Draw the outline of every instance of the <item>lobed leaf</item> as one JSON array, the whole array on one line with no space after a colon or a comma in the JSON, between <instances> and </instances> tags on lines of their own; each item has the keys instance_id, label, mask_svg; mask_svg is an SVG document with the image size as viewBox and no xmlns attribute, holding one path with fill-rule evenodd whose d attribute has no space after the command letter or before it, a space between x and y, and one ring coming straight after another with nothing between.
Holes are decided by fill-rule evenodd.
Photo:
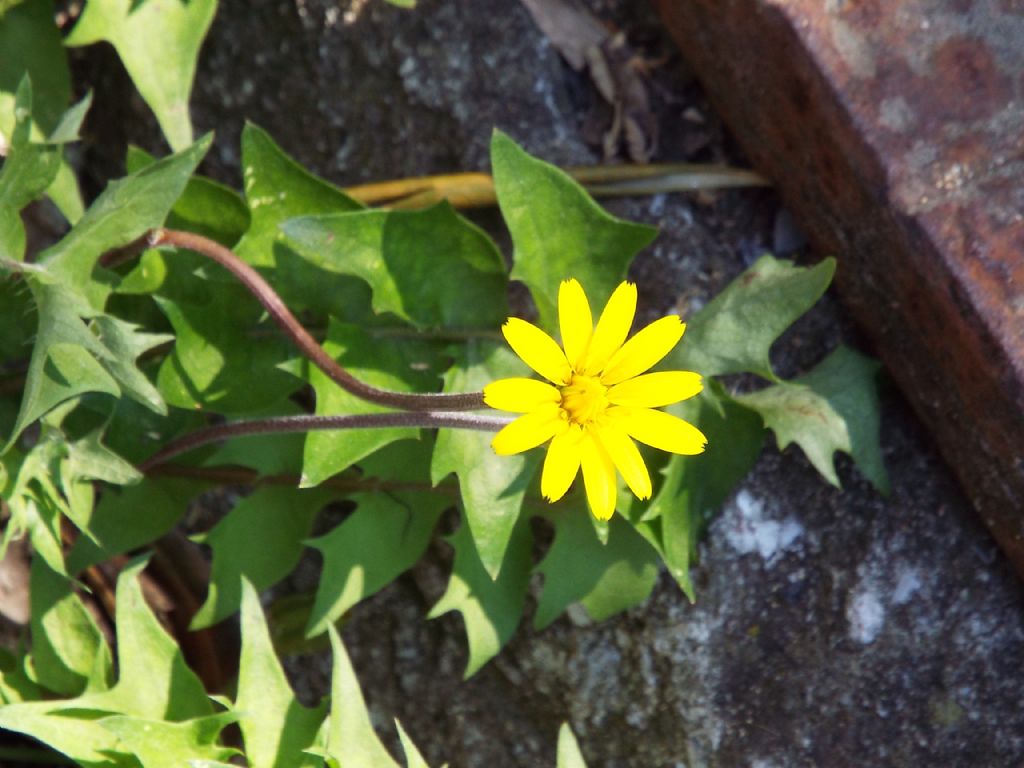
<instances>
[{"instance_id":1,"label":"lobed leaf","mask_svg":"<svg viewBox=\"0 0 1024 768\"><path fill-rule=\"evenodd\" d=\"M572 603L581 602L591 618L601 621L643 602L649 595L657 580L659 559L657 551L619 514L609 521L609 535L606 543L600 540L590 520L591 515L584 500L576 496L568 504L553 508L548 516L555 525L555 538L545 558L534 570L544 575L544 582L534 618L534 628L539 630L549 625Z\"/></svg>"},{"instance_id":2,"label":"lobed leaf","mask_svg":"<svg viewBox=\"0 0 1024 768\"><path fill-rule=\"evenodd\" d=\"M14 131L16 92L25 74L30 77L36 95L32 114L40 135L48 135L56 128L71 96L71 78L59 31L54 21L54 4L52 0L27 0L0 13L0 49L5 53L0 59L0 133L9 138Z\"/></svg>"},{"instance_id":3,"label":"lobed leaf","mask_svg":"<svg viewBox=\"0 0 1024 768\"><path fill-rule=\"evenodd\" d=\"M429 618L434 618L452 610L462 613L467 636L469 652L465 678L469 677L498 653L513 634L521 618L532 564L532 537L527 519L522 517L513 529L498 576L494 579L485 568L466 524L461 525L447 540L455 550L455 558L449 583L445 593L430 611Z\"/></svg>"},{"instance_id":4,"label":"lobed leaf","mask_svg":"<svg viewBox=\"0 0 1024 768\"><path fill-rule=\"evenodd\" d=\"M91 709L148 719L178 721L211 715L212 708L201 681L186 664L180 648L151 612L144 598L138 576L146 565L146 560L136 560L124 568L118 578L116 594L116 621L118 644L118 682L109 690L97 693L89 693L64 703L66 709Z\"/></svg>"},{"instance_id":5,"label":"lobed leaf","mask_svg":"<svg viewBox=\"0 0 1024 768\"><path fill-rule=\"evenodd\" d=\"M697 546L707 521L753 467L761 452L764 440L763 429L757 414L735 402L718 387L712 387L697 397L665 409L698 426L709 440L706 452L697 456L671 456L663 471L664 480L649 505L630 515L635 525L660 551L670 573L692 602L696 598L689 571L697 557Z\"/></svg>"},{"instance_id":6,"label":"lobed leaf","mask_svg":"<svg viewBox=\"0 0 1024 768\"><path fill-rule=\"evenodd\" d=\"M494 434L468 430L440 429L438 435L431 464L431 477L435 485L452 472L458 479L465 519L481 562L491 578L498 578L510 538L520 516L522 504L539 459L537 450L513 456L497 456L490 445ZM491 381L508 376L521 375L526 368L519 359L503 345L476 340L457 353L455 365L446 373L444 392L465 392L478 391Z\"/></svg>"},{"instance_id":7,"label":"lobed leaf","mask_svg":"<svg viewBox=\"0 0 1024 768\"><path fill-rule=\"evenodd\" d=\"M76 521L88 535L79 537L68 556L68 571L75 573L102 561L150 543L169 531L184 513L189 500L203 490L203 486L192 481L155 477L147 477L136 485L123 488L107 488L88 518Z\"/></svg>"},{"instance_id":8,"label":"lobed leaf","mask_svg":"<svg viewBox=\"0 0 1024 768\"><path fill-rule=\"evenodd\" d=\"M162 225L195 169L209 148L211 137L207 136L181 152L162 159L124 178L111 182L70 232L56 244L42 253L39 259L53 278L72 288L92 284L87 295L94 309L101 309L109 290L105 284L93 278L98 259L105 252L134 241L148 230Z\"/></svg>"},{"instance_id":9,"label":"lobed leaf","mask_svg":"<svg viewBox=\"0 0 1024 768\"><path fill-rule=\"evenodd\" d=\"M317 757L305 753L313 745L324 718L324 707L306 708L297 701L274 651L257 592L243 577L241 607L242 648L238 680L238 691L234 707L245 743L245 752L250 768L312 768L323 764Z\"/></svg>"},{"instance_id":10,"label":"lobed leaf","mask_svg":"<svg viewBox=\"0 0 1024 768\"><path fill-rule=\"evenodd\" d=\"M399 768L398 764L390 755L375 732L357 679L346 651L333 625L327 625L334 658L331 692L331 707L324 735L324 752L332 765L347 768Z\"/></svg>"},{"instance_id":11,"label":"lobed leaf","mask_svg":"<svg viewBox=\"0 0 1024 768\"><path fill-rule=\"evenodd\" d=\"M234 246L250 226L250 214L243 198L238 192L209 178L197 175L190 178L181 194L168 215L166 225L170 228L187 230L210 238L228 247ZM129 173L133 173L156 162L156 158L138 147L129 146L126 158L126 166ZM124 291L123 281L117 290Z\"/></svg>"},{"instance_id":12,"label":"lobed leaf","mask_svg":"<svg viewBox=\"0 0 1024 768\"><path fill-rule=\"evenodd\" d=\"M289 243L312 264L321 269L361 278L372 288L372 308L377 314L390 313L420 328L490 329L499 325L507 315L506 293L507 281L505 266L496 246L484 232L456 213L449 204L443 203L423 211L368 211L296 218L286 221L281 227Z\"/></svg>"},{"instance_id":13,"label":"lobed leaf","mask_svg":"<svg viewBox=\"0 0 1024 768\"><path fill-rule=\"evenodd\" d=\"M563 723L559 730L556 768L586 768L581 751L568 723Z\"/></svg>"},{"instance_id":14,"label":"lobed leaf","mask_svg":"<svg viewBox=\"0 0 1024 768\"><path fill-rule=\"evenodd\" d=\"M861 471L880 492L887 493L890 487L879 444L879 407L877 385L880 363L841 345L809 373L792 381L785 381L758 391L736 397L737 401L761 414L766 426L774 431L780 450L793 442L800 446L818 471L833 485L840 486L833 462L836 450L850 454Z\"/></svg>"},{"instance_id":15,"label":"lobed leaf","mask_svg":"<svg viewBox=\"0 0 1024 768\"><path fill-rule=\"evenodd\" d=\"M617 219L603 210L580 185L555 166L530 156L503 133L495 131L491 144L491 162L497 199L514 245L514 264L511 276L527 285L538 309L542 325L549 330L557 329L557 296L561 281L573 277L579 280L594 307L602 307L618 284L626 277L627 268L637 252L649 244L657 234L654 228Z\"/></svg>"},{"instance_id":16,"label":"lobed leaf","mask_svg":"<svg viewBox=\"0 0 1024 768\"><path fill-rule=\"evenodd\" d=\"M193 618L190 628L196 630L213 625L233 614L241 604L243 579L257 590L267 589L285 577L297 565L304 548L304 541L318 512L335 494L327 489L300 490L280 486L258 488L242 500L204 537L204 541L212 550L212 562L207 597Z\"/></svg>"},{"instance_id":17,"label":"lobed leaf","mask_svg":"<svg viewBox=\"0 0 1024 768\"><path fill-rule=\"evenodd\" d=\"M91 681L105 689L112 674L112 659L106 641L91 614L74 591L72 583L64 576L52 570L42 558L34 558L31 565L31 615L32 659L38 683L53 693L64 696L75 696L84 692Z\"/></svg>"},{"instance_id":18,"label":"lobed leaf","mask_svg":"<svg viewBox=\"0 0 1024 768\"><path fill-rule=\"evenodd\" d=\"M126 715L138 719L173 722L208 717L214 713L200 681L188 668L174 640L168 636L144 601L137 574L145 567L145 561L137 561L125 567L118 579L116 617L118 640L118 683L109 690L85 693L78 698L17 703L0 708L0 727L27 735L66 755L87 768L137 768L138 762L123 750L121 739L103 726L102 714Z\"/></svg>"},{"instance_id":19,"label":"lobed leaf","mask_svg":"<svg viewBox=\"0 0 1024 768\"><path fill-rule=\"evenodd\" d=\"M180 408L212 411L228 414L243 414L266 409L285 399L301 387L301 380L278 367L296 354L294 348L287 343L274 324L261 320L264 312L256 301L242 286L210 282L208 301L158 298L157 303L175 331L175 343L171 354L164 358L157 375L157 387L168 404Z\"/></svg>"},{"instance_id":20,"label":"lobed leaf","mask_svg":"<svg viewBox=\"0 0 1024 768\"><path fill-rule=\"evenodd\" d=\"M6 150L6 157L0 170L0 258L20 262L24 257L26 236L19 212L27 204L40 196L55 179L60 163L60 152L57 147L31 142L33 95L30 80L26 74L18 87L13 105L14 122ZM0 28L4 24L0 18Z\"/></svg>"},{"instance_id":21,"label":"lobed leaf","mask_svg":"<svg viewBox=\"0 0 1024 768\"><path fill-rule=\"evenodd\" d=\"M309 309L346 322L364 323L370 312L370 290L362 281L332 270L316 269L287 243L279 227L287 219L299 216L357 211L364 207L337 187L309 173L284 152L265 131L252 124L246 124L242 134L242 165L245 195L251 217L251 226L235 249L239 256L264 273L273 270L271 282L282 298L293 310Z\"/></svg>"},{"instance_id":22,"label":"lobed leaf","mask_svg":"<svg viewBox=\"0 0 1024 768\"><path fill-rule=\"evenodd\" d=\"M769 353L772 343L794 322L814 305L828 287L835 269L835 259L828 258L809 268L797 267L791 262L764 255L756 263L734 280L689 321L683 342L667 357L660 367L695 371L706 377L751 371L773 382L778 380L771 367Z\"/></svg>"},{"instance_id":23,"label":"lobed leaf","mask_svg":"<svg viewBox=\"0 0 1024 768\"><path fill-rule=\"evenodd\" d=\"M192 142L192 129L189 113L189 100L200 46L216 11L216 0L89 0L64 44L70 46L82 46L105 40L113 45L140 94L153 111L172 149L181 150Z\"/></svg>"},{"instance_id":24,"label":"lobed leaf","mask_svg":"<svg viewBox=\"0 0 1024 768\"><path fill-rule=\"evenodd\" d=\"M358 506L353 514L325 535L311 541L309 545L320 551L323 561L323 568L306 634L311 637L324 631L357 603L377 592L415 564L426 550L441 512L450 502L446 498L428 493L402 493L381 492L353 494L350 498Z\"/></svg>"},{"instance_id":25,"label":"lobed leaf","mask_svg":"<svg viewBox=\"0 0 1024 768\"><path fill-rule=\"evenodd\" d=\"M99 720L97 725L111 732L119 741L119 751L133 754L145 768L178 768L195 765L195 761L225 761L240 753L236 749L220 746L216 742L220 733L225 727L238 719L238 714L230 712L221 713L179 722L172 722L120 715L106 717Z\"/></svg>"}]
</instances>

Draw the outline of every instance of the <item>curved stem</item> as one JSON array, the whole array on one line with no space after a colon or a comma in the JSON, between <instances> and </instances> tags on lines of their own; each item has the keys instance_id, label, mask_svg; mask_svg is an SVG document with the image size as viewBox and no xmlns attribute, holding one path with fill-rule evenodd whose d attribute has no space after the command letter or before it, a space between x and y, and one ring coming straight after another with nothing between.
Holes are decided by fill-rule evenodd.
<instances>
[{"instance_id":1,"label":"curved stem","mask_svg":"<svg viewBox=\"0 0 1024 768\"><path fill-rule=\"evenodd\" d=\"M508 424L510 419L501 417L449 412L407 412L399 412L329 416L305 415L274 417L222 424L203 428L172 441L155 454L136 467L144 473L176 456L204 445L230 438L261 434L299 432L319 430L397 427L441 427L496 431Z\"/></svg>"},{"instance_id":2,"label":"curved stem","mask_svg":"<svg viewBox=\"0 0 1024 768\"><path fill-rule=\"evenodd\" d=\"M293 343L336 384L359 398L385 406L411 411L432 411L437 410L460 411L484 408L483 393L447 394L417 394L388 391L371 386L353 377L331 357L299 322L274 290L258 272L227 248L212 240L193 233L175 230L157 229L148 234L148 243L151 247L170 246L188 249L207 257L229 270L258 300Z\"/></svg>"}]
</instances>

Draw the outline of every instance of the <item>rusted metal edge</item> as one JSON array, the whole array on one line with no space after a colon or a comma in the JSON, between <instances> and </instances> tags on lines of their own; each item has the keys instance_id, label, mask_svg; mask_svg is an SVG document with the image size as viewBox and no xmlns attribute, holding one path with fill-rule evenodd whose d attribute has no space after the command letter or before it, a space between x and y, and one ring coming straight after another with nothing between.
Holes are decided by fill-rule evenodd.
<instances>
[{"instance_id":1,"label":"rusted metal edge","mask_svg":"<svg viewBox=\"0 0 1024 768\"><path fill-rule=\"evenodd\" d=\"M839 257L837 284L840 296L873 341L890 372L932 434L978 512L1024 579L1024 44L1024 15L1019 0L955 1L936 5L874 0L653 0L670 32L706 88L709 97L759 169L774 182L819 252Z\"/></svg>"}]
</instances>

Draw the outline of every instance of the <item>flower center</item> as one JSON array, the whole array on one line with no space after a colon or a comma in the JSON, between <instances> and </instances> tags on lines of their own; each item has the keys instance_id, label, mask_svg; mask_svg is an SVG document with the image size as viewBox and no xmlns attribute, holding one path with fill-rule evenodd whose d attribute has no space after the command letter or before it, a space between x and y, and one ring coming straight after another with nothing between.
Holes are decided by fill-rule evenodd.
<instances>
[{"instance_id":1,"label":"flower center","mask_svg":"<svg viewBox=\"0 0 1024 768\"><path fill-rule=\"evenodd\" d=\"M582 426L594 421L601 416L609 405L606 395L607 387L601 383L597 377L574 373L569 383L560 389L561 393L561 407L571 423L577 424Z\"/></svg>"}]
</instances>

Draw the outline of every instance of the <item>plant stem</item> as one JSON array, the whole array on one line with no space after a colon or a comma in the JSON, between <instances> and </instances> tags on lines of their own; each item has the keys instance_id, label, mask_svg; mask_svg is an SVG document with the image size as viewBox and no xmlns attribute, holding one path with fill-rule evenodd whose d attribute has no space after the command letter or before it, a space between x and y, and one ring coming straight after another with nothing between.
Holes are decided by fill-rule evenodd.
<instances>
[{"instance_id":1,"label":"plant stem","mask_svg":"<svg viewBox=\"0 0 1024 768\"><path fill-rule=\"evenodd\" d=\"M769 182L753 171L717 165L672 164L634 165L571 167L562 169L595 196L621 196L657 194L682 191L769 186ZM492 177L484 172L462 173L408 178L348 187L346 193L363 203L399 209L421 209L447 199L455 208L471 208L493 206L497 203Z\"/></svg>"},{"instance_id":2,"label":"plant stem","mask_svg":"<svg viewBox=\"0 0 1024 768\"><path fill-rule=\"evenodd\" d=\"M359 398L385 406L411 411L460 411L482 409L484 405L482 393L446 394L420 394L396 392L376 388L355 378L336 362L298 321L275 291L258 272L229 249L210 239L190 232L162 229L150 231L147 241L150 247L169 246L188 249L207 257L229 270L257 299L297 348L339 386Z\"/></svg>"},{"instance_id":3,"label":"plant stem","mask_svg":"<svg viewBox=\"0 0 1024 768\"><path fill-rule=\"evenodd\" d=\"M185 435L169 443L148 459L138 465L138 469L144 473L176 456L204 445L235 437L273 433L305 432L319 430L377 428L392 427L441 427L496 431L508 424L510 420L502 417L451 412L404 411L398 412L328 416L308 415L286 416L235 422L207 427Z\"/></svg>"}]
</instances>

